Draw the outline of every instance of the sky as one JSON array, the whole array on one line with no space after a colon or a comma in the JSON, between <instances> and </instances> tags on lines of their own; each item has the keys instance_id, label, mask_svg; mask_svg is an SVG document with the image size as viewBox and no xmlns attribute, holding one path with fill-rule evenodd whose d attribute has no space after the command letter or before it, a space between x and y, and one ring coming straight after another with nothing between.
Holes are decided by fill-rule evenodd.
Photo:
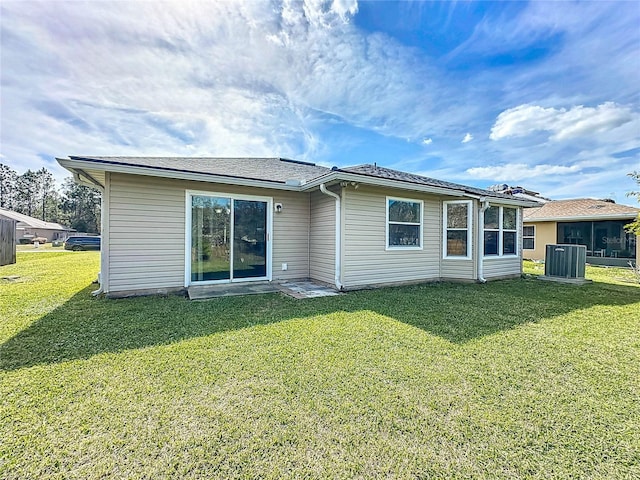
<instances>
[{"instance_id":1,"label":"sky","mask_svg":"<svg viewBox=\"0 0 640 480\"><path fill-rule=\"evenodd\" d=\"M0 1L0 162L20 172L47 167L59 181L69 174L53 158L77 155L284 157L335 167L369 163L482 188L501 183L521 186L555 199L583 197L612 198L619 203L635 204L626 194L638 186L627 174L640 168L640 1L397 2L341 0L206 1Z\"/></svg>"}]
</instances>

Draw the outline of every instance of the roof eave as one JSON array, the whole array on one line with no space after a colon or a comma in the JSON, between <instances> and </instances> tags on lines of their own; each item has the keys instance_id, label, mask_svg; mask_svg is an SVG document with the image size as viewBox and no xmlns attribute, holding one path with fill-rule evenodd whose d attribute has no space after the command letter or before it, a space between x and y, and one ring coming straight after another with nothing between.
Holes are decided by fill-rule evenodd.
<instances>
[{"instance_id":1,"label":"roof eave","mask_svg":"<svg viewBox=\"0 0 640 480\"><path fill-rule=\"evenodd\" d=\"M526 207L539 205L535 202L513 198L500 198L471 193L463 190L440 187L347 172L336 170L312 179L301 185L289 185L283 182L270 181L228 176L206 173L185 171L183 170L131 165L84 159L75 157L66 159L56 158L59 164L74 174L80 173L85 169L96 170L108 172L207 182L291 191L306 192L318 187L322 184L328 184L341 181L355 182L369 185L393 188L398 188L411 191L475 199L488 199L490 203L502 205L509 205Z\"/></svg>"},{"instance_id":2,"label":"roof eave","mask_svg":"<svg viewBox=\"0 0 640 480\"><path fill-rule=\"evenodd\" d=\"M362 184L385 187L396 188L407 190L450 196L478 199L487 198L490 203L503 205L530 206L538 206L537 202L513 198L500 198L470 193L460 189L453 189L420 184L416 183L378 177L341 171L333 171L311 180L301 187L302 191L314 189L323 183L331 183L340 181L355 182Z\"/></svg>"},{"instance_id":3,"label":"roof eave","mask_svg":"<svg viewBox=\"0 0 640 480\"><path fill-rule=\"evenodd\" d=\"M300 191L302 187L289 185L285 183L271 181L250 179L242 177L235 177L197 172L192 172L175 169L167 169L152 167L121 164L85 160L56 158L59 164L72 173L78 173L78 170L87 169L99 170L107 172L149 176L164 178L199 181L224 184L276 189L294 191Z\"/></svg>"},{"instance_id":4,"label":"roof eave","mask_svg":"<svg viewBox=\"0 0 640 480\"><path fill-rule=\"evenodd\" d=\"M548 222L555 221L553 222L572 221L596 221L603 220L601 221L612 220L632 220L636 218L638 214L629 213L625 214L612 214L596 216L583 216L561 217L552 217L530 218L524 218L523 221L524 223L543 222Z\"/></svg>"},{"instance_id":5,"label":"roof eave","mask_svg":"<svg viewBox=\"0 0 640 480\"><path fill-rule=\"evenodd\" d=\"M355 182L361 184L397 188L432 193L461 196L459 195L472 196L462 191L442 188L402 181L339 171L335 171L311 180L302 187L303 190L310 190L317 187L321 184L339 181ZM480 198L474 194L473 198Z\"/></svg>"}]
</instances>

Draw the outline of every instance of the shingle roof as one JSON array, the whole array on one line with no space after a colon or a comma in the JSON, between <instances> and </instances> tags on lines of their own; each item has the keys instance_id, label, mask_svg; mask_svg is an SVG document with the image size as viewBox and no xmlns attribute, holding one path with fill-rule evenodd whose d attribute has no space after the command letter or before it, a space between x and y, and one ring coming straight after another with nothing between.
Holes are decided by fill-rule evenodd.
<instances>
[{"instance_id":1,"label":"shingle roof","mask_svg":"<svg viewBox=\"0 0 640 480\"><path fill-rule=\"evenodd\" d=\"M442 188L451 189L480 196L514 200L514 195L508 195L468 186L440 180L432 178L368 164L364 164L356 166L341 168L340 171L399 181Z\"/></svg>"},{"instance_id":2,"label":"shingle roof","mask_svg":"<svg viewBox=\"0 0 640 480\"><path fill-rule=\"evenodd\" d=\"M69 158L76 160L86 160L104 164L134 166L173 171L201 173L214 175L284 183L288 180L297 180L308 181L331 171L330 169L310 163L278 158L235 158L201 157L114 157L93 156L87 157L70 156Z\"/></svg>"},{"instance_id":3,"label":"shingle roof","mask_svg":"<svg viewBox=\"0 0 640 480\"><path fill-rule=\"evenodd\" d=\"M39 219L28 216L17 212L2 208L0 208L0 216L8 218L27 225L33 228L56 230L70 230L57 223L50 222L46 222Z\"/></svg>"},{"instance_id":4,"label":"shingle roof","mask_svg":"<svg viewBox=\"0 0 640 480\"><path fill-rule=\"evenodd\" d=\"M540 207L528 208L524 209L524 221L532 221L546 219L554 219L577 218L583 217L587 219L602 217L610 218L616 216L623 218L632 218L640 212L639 208L609 202L600 200L584 198L580 199L549 201Z\"/></svg>"},{"instance_id":5,"label":"shingle roof","mask_svg":"<svg viewBox=\"0 0 640 480\"><path fill-rule=\"evenodd\" d=\"M418 175L368 164L342 168L335 167L331 169L310 163L278 158L232 158L202 157L198 158L172 157L114 157L92 156L69 156L72 161L92 163L97 168L107 170L118 167L141 169L146 168L164 172L161 176L171 177L172 172L191 175L210 175L225 179L226 183L244 182L267 182L285 184L293 189L308 184L312 185L319 182L340 180L340 174L359 175L375 179L397 181L399 188L407 188L407 184L451 190L453 194L463 194L505 200L515 204L532 203L513 196ZM64 164L65 159L57 159ZM145 174L140 169L137 173Z\"/></svg>"}]
</instances>

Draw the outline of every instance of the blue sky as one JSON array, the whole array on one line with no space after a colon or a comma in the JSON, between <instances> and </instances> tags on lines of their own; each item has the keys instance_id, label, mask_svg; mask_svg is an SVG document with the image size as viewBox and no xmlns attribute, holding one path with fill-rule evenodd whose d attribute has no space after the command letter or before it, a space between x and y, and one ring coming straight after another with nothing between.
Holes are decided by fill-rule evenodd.
<instances>
[{"instance_id":1,"label":"blue sky","mask_svg":"<svg viewBox=\"0 0 640 480\"><path fill-rule=\"evenodd\" d=\"M637 186L626 174L640 167L640 2L366 2L353 0L251 1L15 2L4 0L0 3L1 55L1 100L0 161L21 172L46 166L60 179L67 174L54 162L54 156L83 155L280 156L339 166L371 163L479 187L500 183L525 186L552 198L611 197L621 203L634 203L624 194Z\"/></svg>"}]
</instances>

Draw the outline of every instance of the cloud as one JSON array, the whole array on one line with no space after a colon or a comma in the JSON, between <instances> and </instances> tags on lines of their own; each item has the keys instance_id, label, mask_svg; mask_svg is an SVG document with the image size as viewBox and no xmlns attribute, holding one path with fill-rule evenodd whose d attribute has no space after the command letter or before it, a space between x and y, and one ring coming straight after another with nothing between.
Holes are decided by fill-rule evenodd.
<instances>
[{"instance_id":1,"label":"cloud","mask_svg":"<svg viewBox=\"0 0 640 480\"><path fill-rule=\"evenodd\" d=\"M428 63L419 60L417 52L380 33L363 34L349 22L358 9L356 0L307 0L302 3L290 0L266 2L127 2L114 9L109 1L79 5L75 2L3 3L2 150L20 165L33 165L40 154L61 155L106 151L114 155L178 154L182 152L215 156L284 156L321 161L317 154L328 151L319 132L328 117L355 127L394 137L420 139L436 120L429 117L432 83ZM56 124L55 132L42 132L43 125ZM23 156L26 149L33 152L28 159Z\"/></svg>"},{"instance_id":2,"label":"cloud","mask_svg":"<svg viewBox=\"0 0 640 480\"><path fill-rule=\"evenodd\" d=\"M468 133L466 133L466 134L462 140L461 143L467 143L472 141L474 137L473 136L472 134Z\"/></svg>"},{"instance_id":3,"label":"cloud","mask_svg":"<svg viewBox=\"0 0 640 480\"><path fill-rule=\"evenodd\" d=\"M351 16L353 16L358 10L357 0L335 0L328 2L325 0L304 0L303 5L304 14L311 24L318 26L329 27L338 23L348 23ZM284 2L288 9L294 9L294 2L288 1Z\"/></svg>"},{"instance_id":4,"label":"cloud","mask_svg":"<svg viewBox=\"0 0 640 480\"><path fill-rule=\"evenodd\" d=\"M522 137L538 132L549 132L551 140L559 141L572 139L578 137L593 137L612 130L638 118L638 114L634 113L630 108L617 105L613 102L606 102L594 108L581 106L576 106L570 109L543 108L539 106L525 104L506 110L499 114L491 130L490 139L495 140L511 137Z\"/></svg>"},{"instance_id":5,"label":"cloud","mask_svg":"<svg viewBox=\"0 0 640 480\"><path fill-rule=\"evenodd\" d=\"M512 164L507 164L485 167L476 167L465 170L467 174L476 178L508 182L526 180L533 178L556 175L567 175L577 173L581 171L582 167L578 165L566 166L543 164L532 166L522 163L516 163Z\"/></svg>"},{"instance_id":6,"label":"cloud","mask_svg":"<svg viewBox=\"0 0 640 480\"><path fill-rule=\"evenodd\" d=\"M444 179L481 186L483 180L466 172L490 167L477 159L490 159L491 165L505 166L514 161L527 164L520 175L554 164L561 172L580 164L583 169L572 174L526 176L528 186L541 192L561 190L563 183L581 186L575 195L606 195L612 188L597 180L612 178L614 167L624 186L625 174L638 164L638 157L612 158L612 153L637 149L640 124L637 113L638 10L633 2L529 3L511 6L511 14L479 4L451 5L444 9L424 3L412 15L400 28L391 21L376 29L365 15L354 21L359 9L356 0L290 0L190 2L159 0L155 2L78 2L61 0L54 2L0 2L2 46L1 130L0 147L3 162L20 171L46 166L64 176L52 156L92 154L115 155L282 156L334 165L373 161L390 166L394 163ZM496 67L485 60L531 48L533 52L541 45L552 45L542 56ZM434 25L448 23L446 39L425 49L419 40L429 41L427 15ZM367 5L368 14L382 14L390 5L377 1ZM467 23L464 11L476 8L482 15ZM472 142L461 143L460 131L476 132ZM498 142L486 138L493 125ZM540 145L541 135L556 140ZM520 119L506 115L516 109ZM613 127L631 114L632 120Z\"/></svg>"}]
</instances>

